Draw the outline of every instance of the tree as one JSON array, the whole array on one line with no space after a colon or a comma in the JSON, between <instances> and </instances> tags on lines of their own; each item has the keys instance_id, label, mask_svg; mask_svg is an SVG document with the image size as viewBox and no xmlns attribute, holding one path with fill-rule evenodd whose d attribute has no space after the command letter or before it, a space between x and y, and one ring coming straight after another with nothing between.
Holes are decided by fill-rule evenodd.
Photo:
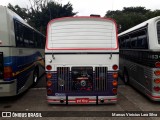
<instances>
[{"instance_id":1,"label":"tree","mask_svg":"<svg viewBox=\"0 0 160 120\"><path fill-rule=\"evenodd\" d=\"M72 12L73 10L72 5L69 3L68 3L65 5L60 4L55 2L51 2L45 3L46 2L41 2L35 5L39 7L35 7L35 6L31 8L31 12L29 12L30 18L29 23L33 26L37 28L43 32L45 32L46 28L47 25L50 20L55 18L64 17L73 16L77 13Z\"/></svg>"},{"instance_id":2,"label":"tree","mask_svg":"<svg viewBox=\"0 0 160 120\"><path fill-rule=\"evenodd\" d=\"M14 6L9 3L7 7L16 13L24 19L26 19L24 20L28 19L27 9L25 8L21 8L20 6L16 5Z\"/></svg>"},{"instance_id":3,"label":"tree","mask_svg":"<svg viewBox=\"0 0 160 120\"><path fill-rule=\"evenodd\" d=\"M56 2L44 0L29 0L30 2L30 8L20 8L17 4L16 6L12 6L11 4L8 5L8 9L9 8L18 14L24 19L33 27L40 31L41 32L45 34L46 33L46 29L48 22L52 19L61 17L65 17L72 16L76 15L76 12L73 12L72 4L68 3L64 5L60 4Z\"/></svg>"},{"instance_id":4,"label":"tree","mask_svg":"<svg viewBox=\"0 0 160 120\"><path fill-rule=\"evenodd\" d=\"M117 21L118 26L121 26L121 29L119 29L119 32L123 32L123 31L128 29L136 25L153 17L158 16L160 15L160 10L151 11L150 9L146 9L145 7L124 7L122 11L118 10L114 11L107 11L106 15L105 16L105 17L109 17L115 19L116 23Z\"/></svg>"}]
</instances>

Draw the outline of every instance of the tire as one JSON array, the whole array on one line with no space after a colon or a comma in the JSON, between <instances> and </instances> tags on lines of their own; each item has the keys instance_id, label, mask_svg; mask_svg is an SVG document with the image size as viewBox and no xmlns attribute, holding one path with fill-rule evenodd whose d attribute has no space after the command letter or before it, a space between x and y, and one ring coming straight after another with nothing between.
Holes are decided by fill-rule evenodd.
<instances>
[{"instance_id":1,"label":"tire","mask_svg":"<svg viewBox=\"0 0 160 120\"><path fill-rule=\"evenodd\" d=\"M123 74L123 80L126 85L130 84L129 83L129 76L127 71L125 70Z\"/></svg>"},{"instance_id":2,"label":"tire","mask_svg":"<svg viewBox=\"0 0 160 120\"><path fill-rule=\"evenodd\" d=\"M39 69L36 67L33 73L33 86L37 85L39 76Z\"/></svg>"}]
</instances>

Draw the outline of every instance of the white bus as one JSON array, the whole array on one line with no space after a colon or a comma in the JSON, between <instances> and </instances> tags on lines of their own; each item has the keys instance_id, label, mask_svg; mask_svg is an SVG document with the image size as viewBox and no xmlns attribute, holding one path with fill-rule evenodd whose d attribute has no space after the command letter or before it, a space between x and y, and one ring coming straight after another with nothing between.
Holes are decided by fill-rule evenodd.
<instances>
[{"instance_id":1,"label":"white bus","mask_svg":"<svg viewBox=\"0 0 160 120\"><path fill-rule=\"evenodd\" d=\"M117 29L116 24L113 20L108 18L92 17L67 17L65 18L61 18L55 19L49 22L47 29L46 43L45 54L45 59L47 86L47 99L49 104L96 104L117 103L117 85L119 57L119 52L117 36Z\"/></svg>"},{"instance_id":2,"label":"white bus","mask_svg":"<svg viewBox=\"0 0 160 120\"><path fill-rule=\"evenodd\" d=\"M37 81L39 76L44 72L44 52L45 40L45 36L27 24L22 18L12 11L6 7L0 6L0 97L9 96L13 96L21 93L31 86L32 84L36 84Z\"/></svg>"},{"instance_id":3,"label":"white bus","mask_svg":"<svg viewBox=\"0 0 160 120\"><path fill-rule=\"evenodd\" d=\"M146 21L130 29L123 32L118 35L120 47L120 75L122 75L125 83L130 84L146 95L151 99L156 101L160 101L160 16L153 18Z\"/></svg>"}]
</instances>

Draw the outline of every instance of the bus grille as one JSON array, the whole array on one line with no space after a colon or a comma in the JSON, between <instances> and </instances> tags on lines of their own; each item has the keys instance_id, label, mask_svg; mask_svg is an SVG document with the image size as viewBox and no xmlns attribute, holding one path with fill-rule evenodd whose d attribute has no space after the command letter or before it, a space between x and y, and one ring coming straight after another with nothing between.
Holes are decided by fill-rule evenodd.
<instances>
[{"instance_id":1,"label":"bus grille","mask_svg":"<svg viewBox=\"0 0 160 120\"><path fill-rule=\"evenodd\" d=\"M107 67L95 67L95 83L94 87L95 85L95 90L98 91L106 91L107 89Z\"/></svg>"},{"instance_id":2,"label":"bus grille","mask_svg":"<svg viewBox=\"0 0 160 120\"><path fill-rule=\"evenodd\" d=\"M68 67L58 67L57 70L57 81L58 79L57 84L58 87L57 88L58 91L70 91L71 89L72 84L70 80L70 68Z\"/></svg>"},{"instance_id":3,"label":"bus grille","mask_svg":"<svg viewBox=\"0 0 160 120\"><path fill-rule=\"evenodd\" d=\"M79 92L84 91L86 92L87 90L88 92L91 91L93 91L93 67L85 66L87 67L72 67L72 78L73 86L72 90L77 91L81 91Z\"/></svg>"},{"instance_id":4,"label":"bus grille","mask_svg":"<svg viewBox=\"0 0 160 120\"><path fill-rule=\"evenodd\" d=\"M79 89L74 89L74 85L75 81L72 80L73 75L71 74L74 74L70 72L70 67L57 67L57 85L55 86L56 90L54 91L65 92L73 92L78 90ZM93 82L94 83L90 82L92 83L92 87L94 88L90 89L90 93L92 91L102 92L100 91L107 91L107 72L108 68L106 67L95 67L95 72L91 71L93 72L93 77L91 74Z\"/></svg>"}]
</instances>

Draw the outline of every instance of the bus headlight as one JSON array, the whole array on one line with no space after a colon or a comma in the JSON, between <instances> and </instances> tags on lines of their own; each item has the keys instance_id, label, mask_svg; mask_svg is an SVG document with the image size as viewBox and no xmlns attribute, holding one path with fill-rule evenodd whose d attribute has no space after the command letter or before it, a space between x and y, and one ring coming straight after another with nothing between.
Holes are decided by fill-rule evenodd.
<instances>
[{"instance_id":1,"label":"bus headlight","mask_svg":"<svg viewBox=\"0 0 160 120\"><path fill-rule=\"evenodd\" d=\"M118 83L115 79L113 82L112 80L112 85L115 86L119 85L118 84Z\"/></svg>"},{"instance_id":2,"label":"bus headlight","mask_svg":"<svg viewBox=\"0 0 160 120\"><path fill-rule=\"evenodd\" d=\"M160 68L160 62L159 61L155 63L155 66L158 68Z\"/></svg>"},{"instance_id":3,"label":"bus headlight","mask_svg":"<svg viewBox=\"0 0 160 120\"><path fill-rule=\"evenodd\" d=\"M159 84L160 82L160 78L158 78L153 81L157 84Z\"/></svg>"},{"instance_id":4,"label":"bus headlight","mask_svg":"<svg viewBox=\"0 0 160 120\"><path fill-rule=\"evenodd\" d=\"M157 70L153 73L157 76L160 76L160 70Z\"/></svg>"},{"instance_id":5,"label":"bus headlight","mask_svg":"<svg viewBox=\"0 0 160 120\"><path fill-rule=\"evenodd\" d=\"M52 66L51 65L47 65L46 68L47 70L51 70L52 68Z\"/></svg>"},{"instance_id":6,"label":"bus headlight","mask_svg":"<svg viewBox=\"0 0 160 120\"><path fill-rule=\"evenodd\" d=\"M50 81L47 81L47 86L50 87L52 85L52 81L48 80Z\"/></svg>"},{"instance_id":7,"label":"bus headlight","mask_svg":"<svg viewBox=\"0 0 160 120\"><path fill-rule=\"evenodd\" d=\"M155 85L154 89L156 92L160 91L160 87L156 86Z\"/></svg>"},{"instance_id":8,"label":"bus headlight","mask_svg":"<svg viewBox=\"0 0 160 120\"><path fill-rule=\"evenodd\" d=\"M112 66L113 71L114 70L117 70L118 68L118 64L117 66L116 64Z\"/></svg>"},{"instance_id":9,"label":"bus headlight","mask_svg":"<svg viewBox=\"0 0 160 120\"><path fill-rule=\"evenodd\" d=\"M113 78L116 78L114 79L118 78L118 73L114 73L112 74Z\"/></svg>"},{"instance_id":10,"label":"bus headlight","mask_svg":"<svg viewBox=\"0 0 160 120\"><path fill-rule=\"evenodd\" d=\"M51 89L47 89L47 94L52 94L52 90Z\"/></svg>"},{"instance_id":11,"label":"bus headlight","mask_svg":"<svg viewBox=\"0 0 160 120\"><path fill-rule=\"evenodd\" d=\"M52 78L52 74L51 73L47 73L46 76L47 80L48 79Z\"/></svg>"},{"instance_id":12,"label":"bus headlight","mask_svg":"<svg viewBox=\"0 0 160 120\"><path fill-rule=\"evenodd\" d=\"M114 94L117 94L117 88L113 88L112 91Z\"/></svg>"}]
</instances>

